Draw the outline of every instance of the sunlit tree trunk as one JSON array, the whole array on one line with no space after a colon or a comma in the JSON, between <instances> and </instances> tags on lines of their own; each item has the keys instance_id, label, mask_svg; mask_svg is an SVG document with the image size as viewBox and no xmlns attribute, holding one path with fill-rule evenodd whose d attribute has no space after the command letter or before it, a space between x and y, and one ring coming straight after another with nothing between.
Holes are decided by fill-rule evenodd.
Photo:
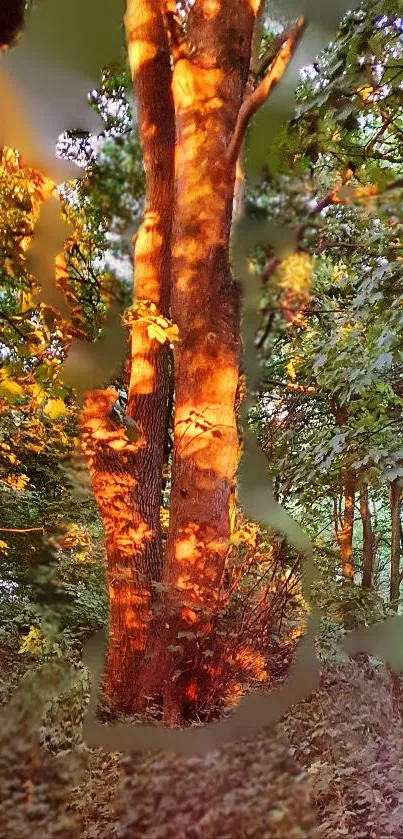
<instances>
[{"instance_id":1,"label":"sunlit tree trunk","mask_svg":"<svg viewBox=\"0 0 403 839\"><path fill-rule=\"evenodd\" d=\"M355 502L356 482L355 477L348 473L345 481L344 492L344 507L342 528L338 535L340 551L342 572L344 579L348 581L354 579L354 571L352 555L353 543L353 534L355 513L354 506Z\"/></svg>"},{"instance_id":2,"label":"sunlit tree trunk","mask_svg":"<svg viewBox=\"0 0 403 839\"><path fill-rule=\"evenodd\" d=\"M362 584L363 588L371 588L372 584L373 569L375 546L375 538L372 526L371 517L369 506L368 487L363 481L360 486L360 511L363 533L362 577Z\"/></svg>"},{"instance_id":3,"label":"sunlit tree trunk","mask_svg":"<svg viewBox=\"0 0 403 839\"><path fill-rule=\"evenodd\" d=\"M239 292L231 274L229 252L230 230L233 216L236 166L248 121L283 74L305 26L302 18L281 36L267 58L259 84L247 87L252 44L262 0L198 0L190 6L185 32L173 0L129 0L125 20L130 64L137 94L140 134L146 171L147 203L144 222L137 238L135 256L136 301L153 302L160 314L168 313L179 328L180 342L174 354L174 433L169 532L163 563L159 519L168 380L164 347L150 337L143 322L136 320L132 329L128 414L135 420L140 435L136 441L124 441L119 429L117 447L110 417L111 393L89 395L83 415L83 441L106 536L111 614L106 687L118 710L143 710L146 695L160 698L167 723L189 718L203 699L203 682L198 665L196 638L208 633L217 605L227 552L238 448L235 406L239 373ZM159 581L160 601L152 603L152 581Z\"/></svg>"},{"instance_id":4,"label":"sunlit tree trunk","mask_svg":"<svg viewBox=\"0 0 403 839\"><path fill-rule=\"evenodd\" d=\"M145 647L152 603L152 582L160 580L162 564L160 517L163 454L166 419L168 377L166 373L167 349L149 336L144 321L136 320L131 329L130 377L127 413L137 424L139 436L135 444L116 449L110 444L111 424L109 417L112 397L108 400L95 393L88 396L83 414L83 437L96 499L102 516L106 542L110 604L109 645L105 685L114 707L131 712L138 701L137 679L141 654ZM174 158L175 128L171 80L172 76L168 40L158 0L128 0L125 23L129 62L136 94L140 137L146 174L146 208L143 223L137 235L135 249L135 301L155 304L157 313L166 315L169 310L171 263L171 234L174 193Z\"/></svg>"},{"instance_id":5,"label":"sunlit tree trunk","mask_svg":"<svg viewBox=\"0 0 403 839\"><path fill-rule=\"evenodd\" d=\"M183 653L166 653L163 679L164 719L171 722L187 716L186 707L201 700L200 673L196 672L196 638L209 631L224 570L230 532L230 501L237 463L238 445L235 406L239 369L239 314L238 291L231 274L229 259L229 241L234 199L235 165L228 161L228 150L241 104L249 70L251 45L255 18L250 3L222 1L217 15L211 15L210 3L196 2L188 21L188 39L193 48L191 58L185 56L176 61L173 78L177 139L175 163L176 193L173 245L172 319L178 324L181 341L175 351L175 399L174 442L169 532L163 578L168 587L161 634L163 647L182 648ZM173 670L178 668L183 674L172 680Z\"/></svg>"},{"instance_id":6,"label":"sunlit tree trunk","mask_svg":"<svg viewBox=\"0 0 403 839\"><path fill-rule=\"evenodd\" d=\"M397 479L390 483L389 491L391 518L391 543L390 566L390 604L396 611L398 607L400 584L401 580L400 575L400 534L401 530L400 517L402 489Z\"/></svg>"},{"instance_id":7,"label":"sunlit tree trunk","mask_svg":"<svg viewBox=\"0 0 403 839\"><path fill-rule=\"evenodd\" d=\"M350 473L347 473L344 486L344 507L342 523L342 527L338 535L343 583L343 607L344 625L347 630L354 626L354 620L351 609L350 596L350 587L354 580L353 551L353 540L355 509L356 477Z\"/></svg>"}]
</instances>

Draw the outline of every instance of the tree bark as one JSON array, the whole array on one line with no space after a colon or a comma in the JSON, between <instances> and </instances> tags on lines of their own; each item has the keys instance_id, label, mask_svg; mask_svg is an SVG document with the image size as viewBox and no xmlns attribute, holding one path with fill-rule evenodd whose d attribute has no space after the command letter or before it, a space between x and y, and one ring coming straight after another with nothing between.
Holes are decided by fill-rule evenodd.
<instances>
[{"instance_id":1,"label":"tree bark","mask_svg":"<svg viewBox=\"0 0 403 839\"><path fill-rule=\"evenodd\" d=\"M153 596L152 582L161 579L162 547L160 524L162 469L167 403L167 348L148 335L146 322L136 319L131 328L130 377L127 412L136 422L139 434L135 445L116 450L109 444L110 422L108 416L113 399L100 392L90 394L84 407L82 427L95 497L101 513L106 538L110 602L109 646L105 685L114 707L131 712L143 703L137 684L141 653L145 648ZM175 129L170 55L167 35L159 0L128 0L125 22L129 62L138 105L139 132L146 175L146 208L143 223L136 237L134 279L136 302L154 303L159 314L168 315L169 309L171 270L171 236L174 195L174 159Z\"/></svg>"},{"instance_id":2,"label":"tree bark","mask_svg":"<svg viewBox=\"0 0 403 839\"><path fill-rule=\"evenodd\" d=\"M159 641L158 667L165 650L165 668L155 676L163 687L164 720L173 723L190 715L189 708L202 700L202 675L197 665L197 642L210 628L224 571L230 533L230 501L237 463L238 443L235 406L239 369L239 311L238 290L230 272L229 241L234 198L235 166L228 163L227 154L242 101L248 74L255 17L249 3L222 1L217 15L211 16L209 3L200 1L194 5L188 21L188 38L192 46L192 57L181 57L175 64L173 78L177 138L175 164L176 192L173 246L172 318L178 325L181 342L175 350L175 396L174 441L169 530L163 580L167 587L163 620L156 624ZM176 648L179 652L166 652L168 647Z\"/></svg>"},{"instance_id":3,"label":"tree bark","mask_svg":"<svg viewBox=\"0 0 403 839\"><path fill-rule=\"evenodd\" d=\"M349 581L353 580L354 576L354 570L352 557L353 537L354 522L355 512L354 507L355 501L356 481L355 477L351 473L346 476L344 491L344 504L343 523L342 528L338 535L341 559L342 572L344 580Z\"/></svg>"},{"instance_id":4,"label":"tree bark","mask_svg":"<svg viewBox=\"0 0 403 839\"><path fill-rule=\"evenodd\" d=\"M362 579L362 588L372 588L372 583L373 569L375 546L375 537L373 532L370 512L369 508L368 487L363 481L360 486L360 511L363 533Z\"/></svg>"},{"instance_id":5,"label":"tree bark","mask_svg":"<svg viewBox=\"0 0 403 839\"><path fill-rule=\"evenodd\" d=\"M128 414L137 424L139 435L135 442L126 439L124 430L111 426L110 408L114 397L108 392L89 394L83 414L83 442L106 535L111 606L108 661L106 688L119 710L143 710L147 695L160 697L166 723L188 719L203 700L205 670L199 658L199 639L208 633L217 604L229 545L231 509L238 456L238 438L235 409L239 370L239 292L230 270L229 244L234 205L235 168L247 123L282 75L303 31L302 18L284 38L267 76L249 96L245 97L256 19L262 7L261 0L219 0L197 0L190 8L184 35L174 0L128 0L125 22L130 65L136 89L147 187L147 208L135 249L135 287L137 302L154 303L159 314L167 315L171 296L171 317L179 328L180 342L174 353L174 431L169 532L163 566L159 520L167 395L166 350L150 337L144 322L133 316ZM152 599L152 582L157 579L163 592L157 605Z\"/></svg>"},{"instance_id":6,"label":"tree bark","mask_svg":"<svg viewBox=\"0 0 403 839\"><path fill-rule=\"evenodd\" d=\"M356 480L355 476L347 472L344 488L344 507L342 528L339 532L338 538L340 551L342 576L343 580L343 617L345 629L351 629L355 627L356 623L351 608L350 595L351 587L354 581L353 550L353 537L355 510L354 507L355 502Z\"/></svg>"},{"instance_id":7,"label":"tree bark","mask_svg":"<svg viewBox=\"0 0 403 839\"><path fill-rule=\"evenodd\" d=\"M104 531L107 560L107 580L110 606L109 625L109 641L105 682L105 689L115 707L122 711L131 711L135 695L134 675L139 663L139 656L145 644L145 624L142 617L148 605L149 589L146 581L141 575L136 553L141 555L142 550L139 511L136 504L136 466L138 446L129 442L125 434L125 429L114 424L110 414L118 393L113 389L87 393L81 418L81 439L83 452L87 460L95 498L100 512Z\"/></svg>"},{"instance_id":8,"label":"tree bark","mask_svg":"<svg viewBox=\"0 0 403 839\"><path fill-rule=\"evenodd\" d=\"M393 609L397 610L399 601L400 579L400 516L402 489L397 479L390 483L389 491L391 518L391 544L390 567L390 602Z\"/></svg>"}]
</instances>

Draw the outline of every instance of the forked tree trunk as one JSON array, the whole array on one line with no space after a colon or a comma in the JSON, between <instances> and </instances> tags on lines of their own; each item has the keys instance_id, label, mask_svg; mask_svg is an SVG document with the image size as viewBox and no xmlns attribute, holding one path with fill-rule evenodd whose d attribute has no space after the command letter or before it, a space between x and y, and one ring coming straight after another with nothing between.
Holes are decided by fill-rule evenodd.
<instances>
[{"instance_id":1,"label":"forked tree trunk","mask_svg":"<svg viewBox=\"0 0 403 839\"><path fill-rule=\"evenodd\" d=\"M147 210L135 251L135 287L137 300L153 301L161 314L167 313L171 291L171 318L179 326L180 340L174 359L175 417L169 536L162 571L163 594L147 634L151 612L151 581L161 576L161 543L159 523L166 403L165 353L139 320L133 325L129 409L141 432L137 443L122 442L122 429L118 434L123 451L115 452L106 403L112 397L90 394L83 417L83 435L95 492L104 523L109 566L111 613L107 687L119 710L143 710L146 695L160 695L167 723L182 720L203 701L203 685L198 668L197 639L209 631L223 574L230 532L230 505L238 456L238 440L235 407L239 369L239 300L229 263L229 241L234 199L235 169L247 122L283 74L305 26L302 18L278 40L264 67L268 73L244 99L250 64L252 40L262 0L196 0L189 11L185 35L176 13L176 0L129 0L125 19L130 63L136 89L140 119L140 135L146 168Z\"/></svg>"},{"instance_id":2,"label":"forked tree trunk","mask_svg":"<svg viewBox=\"0 0 403 839\"><path fill-rule=\"evenodd\" d=\"M372 527L371 516L369 506L368 487L363 481L360 486L360 511L363 533L362 577L362 588L371 588L372 584L373 571L375 548L375 536Z\"/></svg>"},{"instance_id":3,"label":"forked tree trunk","mask_svg":"<svg viewBox=\"0 0 403 839\"><path fill-rule=\"evenodd\" d=\"M400 534L401 530L400 519L402 488L397 480L393 480L389 487L389 491L391 518L391 544L390 567L390 602L393 609L397 610L399 600L400 580Z\"/></svg>"},{"instance_id":4,"label":"forked tree trunk","mask_svg":"<svg viewBox=\"0 0 403 839\"><path fill-rule=\"evenodd\" d=\"M128 414L134 418L140 433L137 443L116 450L110 444L111 425L108 414L114 397L106 398L101 392L88 395L83 414L82 431L96 500L101 513L106 541L110 603L109 644L105 686L115 708L131 712L137 700L137 677L142 653L145 647L152 603L152 581L161 579L162 547L160 525L163 450L166 420L168 378L166 374L167 349L148 335L146 322L137 319L131 329L131 348ZM125 20L129 62L137 96L140 139L146 171L146 209L143 223L136 238L135 255L135 300L154 303L159 314L168 315L170 293L172 212L174 196L174 154L175 134L169 46L158 0L129 0Z\"/></svg>"}]
</instances>

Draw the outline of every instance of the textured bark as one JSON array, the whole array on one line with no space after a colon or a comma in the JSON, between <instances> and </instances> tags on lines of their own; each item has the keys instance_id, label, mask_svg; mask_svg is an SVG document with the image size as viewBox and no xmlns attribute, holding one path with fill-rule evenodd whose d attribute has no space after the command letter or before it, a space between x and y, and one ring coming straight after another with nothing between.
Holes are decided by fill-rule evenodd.
<instances>
[{"instance_id":1,"label":"textured bark","mask_svg":"<svg viewBox=\"0 0 403 839\"><path fill-rule=\"evenodd\" d=\"M366 483L361 483L360 490L360 511L363 533L362 579L362 588L371 588L372 582L374 559L376 541L372 527L371 516L369 508L368 487Z\"/></svg>"},{"instance_id":2,"label":"textured bark","mask_svg":"<svg viewBox=\"0 0 403 839\"><path fill-rule=\"evenodd\" d=\"M398 607L400 584L401 580L400 575L400 516L402 489L397 480L394 480L389 487L389 492L391 516L391 544L390 567L390 604L396 611Z\"/></svg>"},{"instance_id":3,"label":"textured bark","mask_svg":"<svg viewBox=\"0 0 403 839\"><path fill-rule=\"evenodd\" d=\"M144 321L136 320L132 325L128 415L134 418L140 432L135 445L116 450L110 445L108 412L113 400L101 393L91 393L86 401L83 417L84 450L88 458L95 497L101 513L105 534L108 563L110 605L109 647L106 677L106 688L116 709L130 711L142 703L136 684L140 661L140 652L144 651L152 604L152 582L160 579L162 564L162 545L160 527L160 509L162 482L162 467L167 404L167 349L149 336ZM171 246L175 129L171 82L172 74L167 36L158 0L128 0L125 21L129 60L138 106L139 132L146 172L146 209L143 223L136 237L135 254L135 300L154 303L159 313L166 315L169 309L171 262Z\"/></svg>"},{"instance_id":4,"label":"textured bark","mask_svg":"<svg viewBox=\"0 0 403 839\"><path fill-rule=\"evenodd\" d=\"M208 632L224 570L230 532L230 500L237 463L238 441L235 413L235 405L239 368L239 314L238 291L231 275L229 260L229 240L234 196L235 166L228 164L226 154L233 134L247 79L254 22L254 15L248 3L233 4L227 0L213 17L208 3L196 2L189 19L188 34L192 47L192 58L183 57L175 64L173 82L177 136L175 164L176 194L173 245L172 318L179 326L181 342L175 352L175 397L174 442L169 532L163 580L169 587L162 631L159 626L160 646L183 647L183 655L165 654L164 691L164 720L172 722L187 716L189 706L201 701L201 673L197 671L197 638ZM178 666L183 675L173 680L172 673ZM178 632L194 634L178 636Z\"/></svg>"},{"instance_id":5,"label":"textured bark","mask_svg":"<svg viewBox=\"0 0 403 839\"><path fill-rule=\"evenodd\" d=\"M159 0L128 0L125 21L129 58L136 95L140 138L146 175L146 210L144 220L136 238L135 257L135 296L137 301L154 302L159 313L168 316L170 303L172 210L174 198L174 168L175 120L172 91L172 74L168 41ZM162 567L162 547L160 527L160 510L162 486L162 470L166 425L168 394L168 347L149 337L146 324L140 322L134 324L132 330L131 365L128 405L128 415L134 418L141 431L142 437L136 461L136 472L139 482L137 505L141 519L147 524L147 532L152 531L151 536L145 538L141 558L141 569L148 582L160 580Z\"/></svg>"},{"instance_id":6,"label":"textured bark","mask_svg":"<svg viewBox=\"0 0 403 839\"><path fill-rule=\"evenodd\" d=\"M135 695L133 676L139 662L139 655L145 643L145 626L142 616L147 607L149 594L148 587L138 569L138 557L142 552L141 520L135 500L136 486L136 461L138 446L127 441L124 429L114 424L111 418L111 410L118 393L113 389L87 393L81 418L81 437L83 452L87 460L94 493L99 509L103 525L107 558L107 579L110 607L110 632L105 687L115 706L124 711L130 711Z\"/></svg>"},{"instance_id":7,"label":"textured bark","mask_svg":"<svg viewBox=\"0 0 403 839\"><path fill-rule=\"evenodd\" d=\"M209 631L224 571L230 533L238 450L235 405L239 373L239 294L230 269L229 244L234 205L235 168L245 128L257 105L242 110L250 66L252 41L262 0L196 0L189 12L185 37L173 0L129 0L125 20L130 65L136 90L147 187L147 208L135 249L135 288L137 301L152 301L162 315L169 313L179 328L180 342L174 352L174 431L169 534L163 566L159 518L167 395L166 350L148 336L144 322L135 321L132 332L128 413L140 428L137 443L125 441L122 429L111 429L110 410L112 394L89 394L83 415L83 441L105 530L111 600L110 639L106 685L119 710L143 710L146 695L160 697L166 722L178 722L192 715L203 699L203 671L198 656L198 638ZM259 103L280 78L302 30L300 22L282 51L266 85L259 89ZM152 581L162 578L164 593L157 604L152 602ZM117 451L112 438L117 432L122 447Z\"/></svg>"}]
</instances>

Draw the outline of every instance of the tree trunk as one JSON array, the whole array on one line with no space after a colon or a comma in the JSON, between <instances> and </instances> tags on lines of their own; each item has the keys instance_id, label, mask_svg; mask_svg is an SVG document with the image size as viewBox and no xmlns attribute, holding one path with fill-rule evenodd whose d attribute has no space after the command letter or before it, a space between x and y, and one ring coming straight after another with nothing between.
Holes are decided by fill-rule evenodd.
<instances>
[{"instance_id":1,"label":"tree trunk","mask_svg":"<svg viewBox=\"0 0 403 839\"><path fill-rule=\"evenodd\" d=\"M372 583L373 568L375 545L375 537L373 532L370 512L369 508L368 487L363 481L360 486L360 510L363 532L363 546L362 569L362 588L372 588Z\"/></svg>"},{"instance_id":2,"label":"tree trunk","mask_svg":"<svg viewBox=\"0 0 403 839\"><path fill-rule=\"evenodd\" d=\"M402 489L397 479L390 483L389 490L391 517L391 545L390 568L390 601L392 608L397 611L399 599L400 579L400 514Z\"/></svg>"},{"instance_id":3,"label":"tree trunk","mask_svg":"<svg viewBox=\"0 0 403 839\"><path fill-rule=\"evenodd\" d=\"M110 640L106 685L119 710L143 710L146 696L160 696L166 722L184 721L203 702L205 668L199 658L198 640L208 633L217 604L229 545L231 509L238 456L238 439L235 408L239 371L239 292L231 274L229 254L231 219L239 201L234 202L235 169L247 122L282 76L306 24L299 18L293 30L285 31L269 61L266 77L245 98L256 19L262 7L262 0L198 0L191 5L184 33L174 0L129 0L125 20L130 64L136 89L147 184L147 209L135 250L135 286L137 302L154 303L159 314L167 315L171 295L171 317L179 328L180 342L174 354L174 431L169 530L158 604L152 602L152 580L161 580L161 543L159 516L167 395L166 350L150 337L137 308L133 312L131 363L128 413L138 425L139 437L134 443L124 438L124 430L110 424L111 392L90 394L83 415L83 440L106 537L111 603Z\"/></svg>"},{"instance_id":4,"label":"tree trunk","mask_svg":"<svg viewBox=\"0 0 403 839\"><path fill-rule=\"evenodd\" d=\"M109 624L110 630L105 685L105 689L115 707L122 711L131 711L135 693L134 675L139 663L139 655L145 644L145 626L143 615L147 608L149 595L149 586L140 573L142 548L140 524L141 518L136 502L136 481L138 447L136 443L132 444L126 438L125 429L114 424L111 417L111 410L118 394L113 388L103 391L87 393L81 418L81 432L82 448L88 464L93 489L103 524L107 562L107 578L110 608Z\"/></svg>"},{"instance_id":5,"label":"tree trunk","mask_svg":"<svg viewBox=\"0 0 403 839\"><path fill-rule=\"evenodd\" d=\"M343 579L343 607L344 625L345 629L352 629L355 625L355 621L351 609L350 597L349 593L354 579L354 572L352 550L353 550L354 508L355 501L356 477L349 472L346 477L344 489L344 508L342 528L338 536L341 560L341 567Z\"/></svg>"},{"instance_id":6,"label":"tree trunk","mask_svg":"<svg viewBox=\"0 0 403 839\"><path fill-rule=\"evenodd\" d=\"M140 663L139 654L144 651L152 604L152 582L161 579L162 547L160 525L162 470L167 403L167 348L148 335L146 322L135 318L131 330L131 349L128 415L135 419L140 434L136 444L117 449L109 444L110 421L106 419L113 400L100 393L90 393L85 406L82 426L95 496L103 521L107 549L110 602L109 649L105 685L114 706L122 712L143 704L136 683ZM143 223L136 238L134 283L136 302L154 303L158 314L168 315L170 294L172 209L174 198L174 157L175 131L170 56L167 35L158 0L128 0L125 21L129 61L137 97L140 138L146 172L146 209Z\"/></svg>"},{"instance_id":7,"label":"tree trunk","mask_svg":"<svg viewBox=\"0 0 403 839\"><path fill-rule=\"evenodd\" d=\"M223 0L217 15L211 16L208 3L196 2L188 21L188 38L193 47L192 58L184 57L176 61L173 78L177 136L175 165L176 195L173 243L172 319L178 324L181 342L175 350L175 396L174 441L169 530L163 580L168 587L163 618L156 626L160 653L154 659L161 669L161 659L165 651L164 673L155 674L163 688L165 722L173 722L188 717L189 708L202 701L202 674L197 665L197 640L209 631L224 571L230 533L230 501L237 463L238 443L235 407L239 369L239 313L238 290L231 275L229 259L229 241L234 198L235 166L228 163L227 154L242 101L249 68L252 37L255 19L249 4Z\"/></svg>"},{"instance_id":8,"label":"tree trunk","mask_svg":"<svg viewBox=\"0 0 403 839\"><path fill-rule=\"evenodd\" d=\"M348 474L346 478L344 489L344 508L342 528L338 535L340 551L343 578L347 581L353 580L354 576L354 571L352 555L354 519L355 511L354 509L356 484L355 476Z\"/></svg>"}]
</instances>

